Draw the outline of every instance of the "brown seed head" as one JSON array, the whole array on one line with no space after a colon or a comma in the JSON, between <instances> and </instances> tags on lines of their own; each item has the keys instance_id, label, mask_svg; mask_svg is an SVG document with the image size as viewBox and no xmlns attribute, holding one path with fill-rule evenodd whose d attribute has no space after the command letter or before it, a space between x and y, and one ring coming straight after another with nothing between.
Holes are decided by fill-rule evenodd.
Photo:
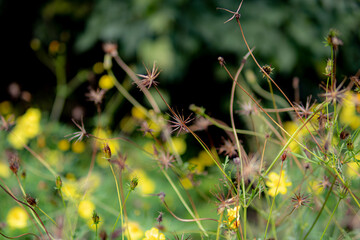
<instances>
[{"instance_id":1,"label":"brown seed head","mask_svg":"<svg viewBox=\"0 0 360 240\"><path fill-rule=\"evenodd\" d=\"M18 153L13 152L8 150L9 151L6 151L7 156L10 170L16 175L18 172L19 168L19 164L20 160L17 154Z\"/></svg>"},{"instance_id":2,"label":"brown seed head","mask_svg":"<svg viewBox=\"0 0 360 240\"><path fill-rule=\"evenodd\" d=\"M155 61L153 64L153 67L151 71L145 66L144 66L146 70L146 75L140 74L138 74L136 75L143 79L140 80L140 84L141 84L145 87L149 89L152 85L157 86L158 84L158 82L154 80L159 76L160 72L156 66Z\"/></svg>"},{"instance_id":3,"label":"brown seed head","mask_svg":"<svg viewBox=\"0 0 360 240\"><path fill-rule=\"evenodd\" d=\"M25 198L26 198L26 202L30 205L34 207L35 206L37 205L37 199L36 199L32 197L28 194L27 194Z\"/></svg>"}]
</instances>

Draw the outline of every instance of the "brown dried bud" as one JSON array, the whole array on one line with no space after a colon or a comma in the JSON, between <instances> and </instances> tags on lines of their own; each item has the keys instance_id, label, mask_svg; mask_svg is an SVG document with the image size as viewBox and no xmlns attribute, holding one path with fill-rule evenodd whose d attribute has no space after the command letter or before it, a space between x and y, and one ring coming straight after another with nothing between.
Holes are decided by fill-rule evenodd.
<instances>
[{"instance_id":1,"label":"brown dried bud","mask_svg":"<svg viewBox=\"0 0 360 240\"><path fill-rule=\"evenodd\" d=\"M284 152L281 157L281 160L284 161L285 161L287 157L287 153L285 152Z\"/></svg>"},{"instance_id":2,"label":"brown dried bud","mask_svg":"<svg viewBox=\"0 0 360 240\"><path fill-rule=\"evenodd\" d=\"M219 56L218 59L220 66L224 66L225 65L225 61L223 57Z\"/></svg>"},{"instance_id":3,"label":"brown dried bud","mask_svg":"<svg viewBox=\"0 0 360 240\"><path fill-rule=\"evenodd\" d=\"M26 198L26 202L30 205L33 206L33 207L37 205L37 200L29 195L28 193L25 198Z\"/></svg>"},{"instance_id":4,"label":"brown dried bud","mask_svg":"<svg viewBox=\"0 0 360 240\"><path fill-rule=\"evenodd\" d=\"M97 225L100 223L100 218L98 214L97 214L95 210L94 210L92 218L94 224Z\"/></svg>"},{"instance_id":5,"label":"brown dried bud","mask_svg":"<svg viewBox=\"0 0 360 240\"><path fill-rule=\"evenodd\" d=\"M9 165L10 170L15 174L17 174L17 173L19 169L19 160L20 162L18 155L16 153L9 151L6 152L7 154Z\"/></svg>"},{"instance_id":6,"label":"brown dried bud","mask_svg":"<svg viewBox=\"0 0 360 240\"><path fill-rule=\"evenodd\" d=\"M159 214L157 218L156 217L156 221L160 224L163 220L163 212L159 212Z\"/></svg>"},{"instance_id":7,"label":"brown dried bud","mask_svg":"<svg viewBox=\"0 0 360 240\"><path fill-rule=\"evenodd\" d=\"M345 130L343 130L340 134L340 139L343 140L347 139L350 134L350 133Z\"/></svg>"},{"instance_id":8,"label":"brown dried bud","mask_svg":"<svg viewBox=\"0 0 360 240\"><path fill-rule=\"evenodd\" d=\"M268 77L265 75L268 74L266 75L270 75L274 69L275 68L273 68L269 65L264 65L262 68L263 71L261 72L265 73L263 72L267 73L262 75L264 76L262 77Z\"/></svg>"},{"instance_id":9,"label":"brown dried bud","mask_svg":"<svg viewBox=\"0 0 360 240\"><path fill-rule=\"evenodd\" d=\"M139 178L135 177L131 180L130 184L130 188L132 191L135 190L136 186L137 188L138 183L138 179Z\"/></svg>"},{"instance_id":10,"label":"brown dried bud","mask_svg":"<svg viewBox=\"0 0 360 240\"><path fill-rule=\"evenodd\" d=\"M111 157L111 150L108 144L106 143L104 146L103 150L105 155L106 160L107 159L110 159Z\"/></svg>"}]
</instances>

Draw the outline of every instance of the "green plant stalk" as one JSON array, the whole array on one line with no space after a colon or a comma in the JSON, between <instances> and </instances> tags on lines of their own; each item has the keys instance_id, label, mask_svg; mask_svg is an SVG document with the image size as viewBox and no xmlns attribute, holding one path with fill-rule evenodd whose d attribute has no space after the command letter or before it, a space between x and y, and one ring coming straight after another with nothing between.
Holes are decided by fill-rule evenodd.
<instances>
[{"instance_id":1,"label":"green plant stalk","mask_svg":"<svg viewBox=\"0 0 360 240\"><path fill-rule=\"evenodd\" d=\"M98 229L97 224L95 224L95 229L96 227L95 231L96 229L95 234L95 239L97 240L98 238L98 233L97 235Z\"/></svg>"},{"instance_id":2,"label":"green plant stalk","mask_svg":"<svg viewBox=\"0 0 360 240\"><path fill-rule=\"evenodd\" d=\"M62 202L64 206L65 209L66 207L66 206L63 196L61 189L58 189L60 196L61 196Z\"/></svg>"},{"instance_id":3,"label":"green plant stalk","mask_svg":"<svg viewBox=\"0 0 360 240\"><path fill-rule=\"evenodd\" d=\"M183 205L189 213L195 220L196 218L196 217L188 205L183 198L179 191L175 185L172 180L164 169L160 167L161 170L163 174L166 178L172 187L179 198ZM199 228L204 234L207 238L208 236L208 235L206 231L202 225L200 221L196 221L197 224Z\"/></svg>"},{"instance_id":4,"label":"green plant stalk","mask_svg":"<svg viewBox=\"0 0 360 240\"><path fill-rule=\"evenodd\" d=\"M223 212L221 212L218 224L216 236L216 240L219 240L221 227L222 220L223 214Z\"/></svg>"},{"instance_id":5,"label":"green plant stalk","mask_svg":"<svg viewBox=\"0 0 360 240\"><path fill-rule=\"evenodd\" d=\"M246 231L247 216L246 211L247 207L246 202L246 192L244 178L243 169L243 165L241 148L237 133L236 134L236 129L234 120L233 109L233 105L235 92L237 80L240 73L244 64L242 64L236 74L235 78L233 78L233 83L231 91L230 104L230 117L232 129L235 139L238 152L238 156L240 160L241 170L242 171L241 182L243 197L243 203L244 213L243 217L244 227L244 237L246 240L247 236ZM224 68L228 73L230 77L231 75L230 73L224 64Z\"/></svg>"},{"instance_id":6,"label":"green plant stalk","mask_svg":"<svg viewBox=\"0 0 360 240\"><path fill-rule=\"evenodd\" d=\"M272 211L275 201L278 189L278 188L280 184L282 173L283 166L283 162L282 160L281 167L279 176L279 180L275 191L275 195L273 199L269 214L267 224L265 231L264 239L266 239L267 232L270 221L271 221ZM277 239L277 237L275 234L275 239Z\"/></svg>"},{"instance_id":7,"label":"green plant stalk","mask_svg":"<svg viewBox=\"0 0 360 240\"><path fill-rule=\"evenodd\" d=\"M330 224L334 214L335 214L335 212L341 200L341 199L340 197L332 213L332 215L331 215L329 220L327 224L325 229L324 230L320 239L320 240L323 239L324 235L325 235L326 231Z\"/></svg>"},{"instance_id":8,"label":"green plant stalk","mask_svg":"<svg viewBox=\"0 0 360 240\"><path fill-rule=\"evenodd\" d=\"M302 128L317 114L323 106L324 104L328 104L326 103L322 103L321 105L317 106L316 110L313 113L306 121L304 121L302 125L298 128L296 130L291 136L290 138L285 145L280 151L276 157L275 157L273 161L267 169L264 175L267 175L272 168L284 152L292 141L293 141ZM318 157L319 160L323 161L322 159Z\"/></svg>"},{"instance_id":9,"label":"green plant stalk","mask_svg":"<svg viewBox=\"0 0 360 240\"><path fill-rule=\"evenodd\" d=\"M274 109L277 110L277 106L275 100L272 86L271 81L270 82L269 78L267 78L267 81L269 85L269 88L272 99ZM276 110L276 114L278 122L278 123L282 125L282 124L279 112L277 111ZM284 132L282 132L283 138L284 136Z\"/></svg>"},{"instance_id":10,"label":"green plant stalk","mask_svg":"<svg viewBox=\"0 0 360 240\"><path fill-rule=\"evenodd\" d=\"M119 190L118 182L113 168L111 163L109 161L109 165L110 167L115 181L117 194L119 203L120 211L121 225L123 228L123 214L122 216L123 208L121 198ZM120 219L118 218L117 217L115 224L114 224L112 232L114 232L118 221ZM124 239L124 235L122 233L122 239Z\"/></svg>"},{"instance_id":11,"label":"green plant stalk","mask_svg":"<svg viewBox=\"0 0 360 240\"><path fill-rule=\"evenodd\" d=\"M325 198L325 200L316 218L311 226L309 230L303 239L304 240L308 237L318 220L322 212L323 211L326 204L332 191L332 189L336 181L336 177L335 177L329 190Z\"/></svg>"},{"instance_id":12,"label":"green plant stalk","mask_svg":"<svg viewBox=\"0 0 360 240\"><path fill-rule=\"evenodd\" d=\"M142 111L147 113L146 108L143 107L136 99L132 97L126 89L126 88L123 87L117 79L111 70L108 70L108 74L114 79L114 84L115 86L118 90L133 106L138 107L142 110Z\"/></svg>"},{"instance_id":13,"label":"green plant stalk","mask_svg":"<svg viewBox=\"0 0 360 240\"><path fill-rule=\"evenodd\" d=\"M64 55L60 55L56 57L55 62L55 73L57 82L57 86L55 99L51 113L50 118L53 122L59 120L62 111L64 106L67 93L66 78L65 65L66 59Z\"/></svg>"},{"instance_id":14,"label":"green plant stalk","mask_svg":"<svg viewBox=\"0 0 360 240\"><path fill-rule=\"evenodd\" d=\"M346 186L346 183L345 182L335 167L332 167L332 168L335 172L338 177L344 186ZM359 208L360 208L360 205L356 197L352 192L350 188L347 188L348 192L349 192L353 199L356 203Z\"/></svg>"},{"instance_id":15,"label":"green plant stalk","mask_svg":"<svg viewBox=\"0 0 360 240\"><path fill-rule=\"evenodd\" d=\"M43 211L40 207L36 206L38 210L39 210L50 220L56 225L54 226L58 226L56 222L49 216L47 215L49 214L45 214L47 213Z\"/></svg>"},{"instance_id":16,"label":"green plant stalk","mask_svg":"<svg viewBox=\"0 0 360 240\"><path fill-rule=\"evenodd\" d=\"M46 232L45 228L43 226L40 222L38 218L35 215L33 211L30 211L33 217L37 223L44 232ZM17 174L15 174L16 177L20 188L24 198L26 198L26 194L24 189L19 178Z\"/></svg>"}]
</instances>

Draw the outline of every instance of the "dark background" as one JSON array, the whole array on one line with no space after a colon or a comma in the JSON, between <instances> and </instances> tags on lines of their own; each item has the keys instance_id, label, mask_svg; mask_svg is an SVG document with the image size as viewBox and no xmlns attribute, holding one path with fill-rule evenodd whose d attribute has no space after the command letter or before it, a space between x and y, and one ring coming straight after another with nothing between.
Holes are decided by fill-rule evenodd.
<instances>
[{"instance_id":1,"label":"dark background","mask_svg":"<svg viewBox=\"0 0 360 240\"><path fill-rule=\"evenodd\" d=\"M159 78L160 88L170 96L172 105L186 110L191 102L203 106L210 112L219 116L227 114L227 103L230 93L231 81L217 61L218 56L223 56L230 70L235 74L241 59L247 52L238 27L235 21L224 24L231 14L216 7L228 8L233 11L237 9L239 1L221 0L197 1L186 0L152 1L140 0L118 1L114 0L94 1L0 1L0 17L2 36L0 40L3 73L1 77L0 100L12 100L6 89L10 83L17 82L23 90L29 91L32 95L31 103L25 103L21 100L12 99L16 107L22 109L30 105L41 107L43 111L50 111L55 95L56 80L54 75L39 59L30 46L31 39L40 39L42 49L46 52L51 41L56 40L66 44L66 69L69 80L81 69L91 69L93 64L103 60L102 42L115 41L119 46L119 54L127 64L135 66L138 73L144 73L143 63L150 66L155 59L162 70ZM337 77L340 81L346 76L354 75L360 67L360 5L358 0L291 0L283 1L245 0L241 9L241 22L250 46L256 46L255 55L261 64L271 64L275 69L274 78L289 96L293 100L292 80L294 76L300 77L301 98L303 102L308 94L316 95L321 81L325 80L323 73L326 61L330 56L330 48L324 46L324 39L330 28L338 28L343 44L338 53ZM86 101L84 95L88 90L89 83L83 83L67 101L62 119L68 122L72 107L82 105L91 114L96 110ZM245 67L254 71L261 85L267 90L267 84L250 58ZM125 74L114 64L114 71L121 82L125 78ZM138 99L143 97L136 89L131 91ZM102 76L92 76L95 82Z\"/></svg>"}]
</instances>

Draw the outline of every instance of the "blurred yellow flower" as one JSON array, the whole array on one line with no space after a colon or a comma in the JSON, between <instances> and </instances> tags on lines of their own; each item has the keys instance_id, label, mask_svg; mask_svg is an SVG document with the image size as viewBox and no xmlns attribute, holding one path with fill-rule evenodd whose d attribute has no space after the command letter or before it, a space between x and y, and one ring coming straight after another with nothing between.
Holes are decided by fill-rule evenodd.
<instances>
[{"instance_id":1,"label":"blurred yellow flower","mask_svg":"<svg viewBox=\"0 0 360 240\"><path fill-rule=\"evenodd\" d=\"M58 149L62 151L66 151L69 150L70 146L70 144L68 140L63 139L59 141L58 144Z\"/></svg>"},{"instance_id":2,"label":"blurred yellow flower","mask_svg":"<svg viewBox=\"0 0 360 240\"><path fill-rule=\"evenodd\" d=\"M354 162L351 162L347 163L347 165L346 172L345 172L347 176L351 178L358 177L360 173L360 170L359 163ZM359 160L360 156L356 156L357 160L358 158Z\"/></svg>"},{"instance_id":3,"label":"blurred yellow flower","mask_svg":"<svg viewBox=\"0 0 360 240\"><path fill-rule=\"evenodd\" d=\"M130 180L136 177L138 178L138 184L137 189L139 189L140 190L142 194L149 194L154 193L155 189L155 185L154 181L149 178L144 171L140 169L136 169L130 174L129 178Z\"/></svg>"},{"instance_id":4,"label":"blurred yellow flower","mask_svg":"<svg viewBox=\"0 0 360 240\"><path fill-rule=\"evenodd\" d=\"M311 181L307 184L309 184L309 188L310 192L312 190L315 195L318 195L322 193L324 189L322 185L321 186L321 181Z\"/></svg>"},{"instance_id":5,"label":"blurred yellow flower","mask_svg":"<svg viewBox=\"0 0 360 240\"><path fill-rule=\"evenodd\" d=\"M7 215L6 221L10 228L23 228L27 227L28 214L27 213L24 209L18 206L11 208Z\"/></svg>"},{"instance_id":6,"label":"blurred yellow flower","mask_svg":"<svg viewBox=\"0 0 360 240\"><path fill-rule=\"evenodd\" d=\"M167 149L171 152L169 153L175 154L175 152L180 155L184 154L185 153L187 148L186 141L182 138L171 138L172 144L169 142L167 142Z\"/></svg>"},{"instance_id":7,"label":"blurred yellow flower","mask_svg":"<svg viewBox=\"0 0 360 240\"><path fill-rule=\"evenodd\" d=\"M75 183L73 182L64 182L63 185L61 189L63 194L64 199L68 200L72 199L73 200L77 199L81 196L77 187Z\"/></svg>"},{"instance_id":8,"label":"blurred yellow flower","mask_svg":"<svg viewBox=\"0 0 360 240\"><path fill-rule=\"evenodd\" d=\"M0 177L4 178L8 178L11 174L11 172L9 168L9 165L4 163L5 162L0 161Z\"/></svg>"},{"instance_id":9,"label":"blurred yellow flower","mask_svg":"<svg viewBox=\"0 0 360 240\"><path fill-rule=\"evenodd\" d=\"M198 156L198 157L191 158L189 161L190 165L190 168L193 168L193 171L199 174L203 172L206 166L207 167L211 166L215 163L214 162L210 155L205 151L201 151ZM217 157L216 149L213 149L211 150L215 157L216 155Z\"/></svg>"},{"instance_id":10,"label":"blurred yellow flower","mask_svg":"<svg viewBox=\"0 0 360 240\"><path fill-rule=\"evenodd\" d=\"M93 67L93 72L96 74L100 74L104 71L104 67L102 62L98 62L94 64Z\"/></svg>"},{"instance_id":11,"label":"blurred yellow flower","mask_svg":"<svg viewBox=\"0 0 360 240\"><path fill-rule=\"evenodd\" d=\"M78 153L79 154L83 152L84 152L86 147L84 142L78 141L77 143L76 141L72 143L72 150L74 153Z\"/></svg>"},{"instance_id":12,"label":"blurred yellow flower","mask_svg":"<svg viewBox=\"0 0 360 240\"><path fill-rule=\"evenodd\" d=\"M137 222L133 222L131 221L129 222L128 222L126 230L126 235L129 235L130 233L130 238L127 239L137 240L141 238L144 234L140 226Z\"/></svg>"},{"instance_id":13,"label":"blurred yellow flower","mask_svg":"<svg viewBox=\"0 0 360 240\"><path fill-rule=\"evenodd\" d=\"M99 87L106 90L111 89L113 86L114 88L114 83L115 81L113 77L109 75L104 75L100 78L99 83Z\"/></svg>"},{"instance_id":14,"label":"blurred yellow flower","mask_svg":"<svg viewBox=\"0 0 360 240\"><path fill-rule=\"evenodd\" d=\"M11 113L12 111L12 104L8 101L4 101L0 103L0 114L2 115L6 115Z\"/></svg>"},{"instance_id":15,"label":"blurred yellow flower","mask_svg":"<svg viewBox=\"0 0 360 240\"><path fill-rule=\"evenodd\" d=\"M22 149L24 144L26 145L30 139L34 138L36 136L40 133L40 127L41 113L39 109L33 108L29 108L25 113L25 114L19 117L18 118L15 126L11 133L11 134L8 135L8 140L11 145L15 148L18 149Z\"/></svg>"},{"instance_id":16,"label":"blurred yellow flower","mask_svg":"<svg viewBox=\"0 0 360 240\"><path fill-rule=\"evenodd\" d=\"M146 109L142 108L144 107L135 106L131 109L131 113L132 117L133 117L140 120L145 120L146 118Z\"/></svg>"},{"instance_id":17,"label":"blurred yellow flower","mask_svg":"<svg viewBox=\"0 0 360 240\"><path fill-rule=\"evenodd\" d=\"M104 143L106 142L110 148L112 155L116 155L119 153L120 149L120 145L118 141L116 140L106 140L111 138L111 132L108 130L106 131L100 128L101 129L97 128L93 130L93 134L97 137L105 140L102 141L102 142L100 141L96 143L99 149L102 151L104 147Z\"/></svg>"},{"instance_id":18,"label":"blurred yellow flower","mask_svg":"<svg viewBox=\"0 0 360 240\"><path fill-rule=\"evenodd\" d=\"M288 121L283 124L284 125L284 129L291 135L295 133L295 132L300 126L299 124L292 121ZM298 133L295 139L301 142L302 137L306 136L308 133L307 129L304 126ZM300 148L298 144L294 139L290 144L289 147L290 148L292 152L297 153L299 152Z\"/></svg>"},{"instance_id":19,"label":"blurred yellow flower","mask_svg":"<svg viewBox=\"0 0 360 240\"><path fill-rule=\"evenodd\" d=\"M184 176L186 177L181 178L180 181L183 187L188 190L188 189L192 189L193 187L193 185L191 181L188 177Z\"/></svg>"},{"instance_id":20,"label":"blurred yellow flower","mask_svg":"<svg viewBox=\"0 0 360 240\"><path fill-rule=\"evenodd\" d=\"M102 153L98 153L96 157L96 161L99 166L103 168L105 168L109 166L109 161L104 157L104 153L100 152Z\"/></svg>"},{"instance_id":21,"label":"blurred yellow flower","mask_svg":"<svg viewBox=\"0 0 360 240\"><path fill-rule=\"evenodd\" d=\"M162 232L161 234L158 229L154 227L152 229L145 232L145 238L142 239L145 240L165 240L165 236Z\"/></svg>"},{"instance_id":22,"label":"blurred yellow flower","mask_svg":"<svg viewBox=\"0 0 360 240\"><path fill-rule=\"evenodd\" d=\"M95 205L89 200L83 200L79 202L78 210L79 216L85 219L87 219L91 218L95 209Z\"/></svg>"},{"instance_id":23,"label":"blurred yellow flower","mask_svg":"<svg viewBox=\"0 0 360 240\"><path fill-rule=\"evenodd\" d=\"M350 126L354 130L360 127L360 117L359 112L360 114L360 94L349 91L349 92L346 93L343 103L342 109L340 113L339 118L342 123Z\"/></svg>"},{"instance_id":24,"label":"blurred yellow flower","mask_svg":"<svg viewBox=\"0 0 360 240\"><path fill-rule=\"evenodd\" d=\"M269 188L268 192L270 196L274 197L275 196L279 193L283 194L282 195L286 194L287 190L287 187L292 185L292 183L287 181L287 178L284 171L282 171L281 174L281 179L280 177L277 173L273 172L271 172L268 176L269 181L266 181L266 184Z\"/></svg>"},{"instance_id":25,"label":"blurred yellow flower","mask_svg":"<svg viewBox=\"0 0 360 240\"><path fill-rule=\"evenodd\" d=\"M237 229L237 228L240 224L240 216L239 209L240 211L240 206L236 206L236 207L229 209L227 209L227 220L230 228L233 229Z\"/></svg>"}]
</instances>

